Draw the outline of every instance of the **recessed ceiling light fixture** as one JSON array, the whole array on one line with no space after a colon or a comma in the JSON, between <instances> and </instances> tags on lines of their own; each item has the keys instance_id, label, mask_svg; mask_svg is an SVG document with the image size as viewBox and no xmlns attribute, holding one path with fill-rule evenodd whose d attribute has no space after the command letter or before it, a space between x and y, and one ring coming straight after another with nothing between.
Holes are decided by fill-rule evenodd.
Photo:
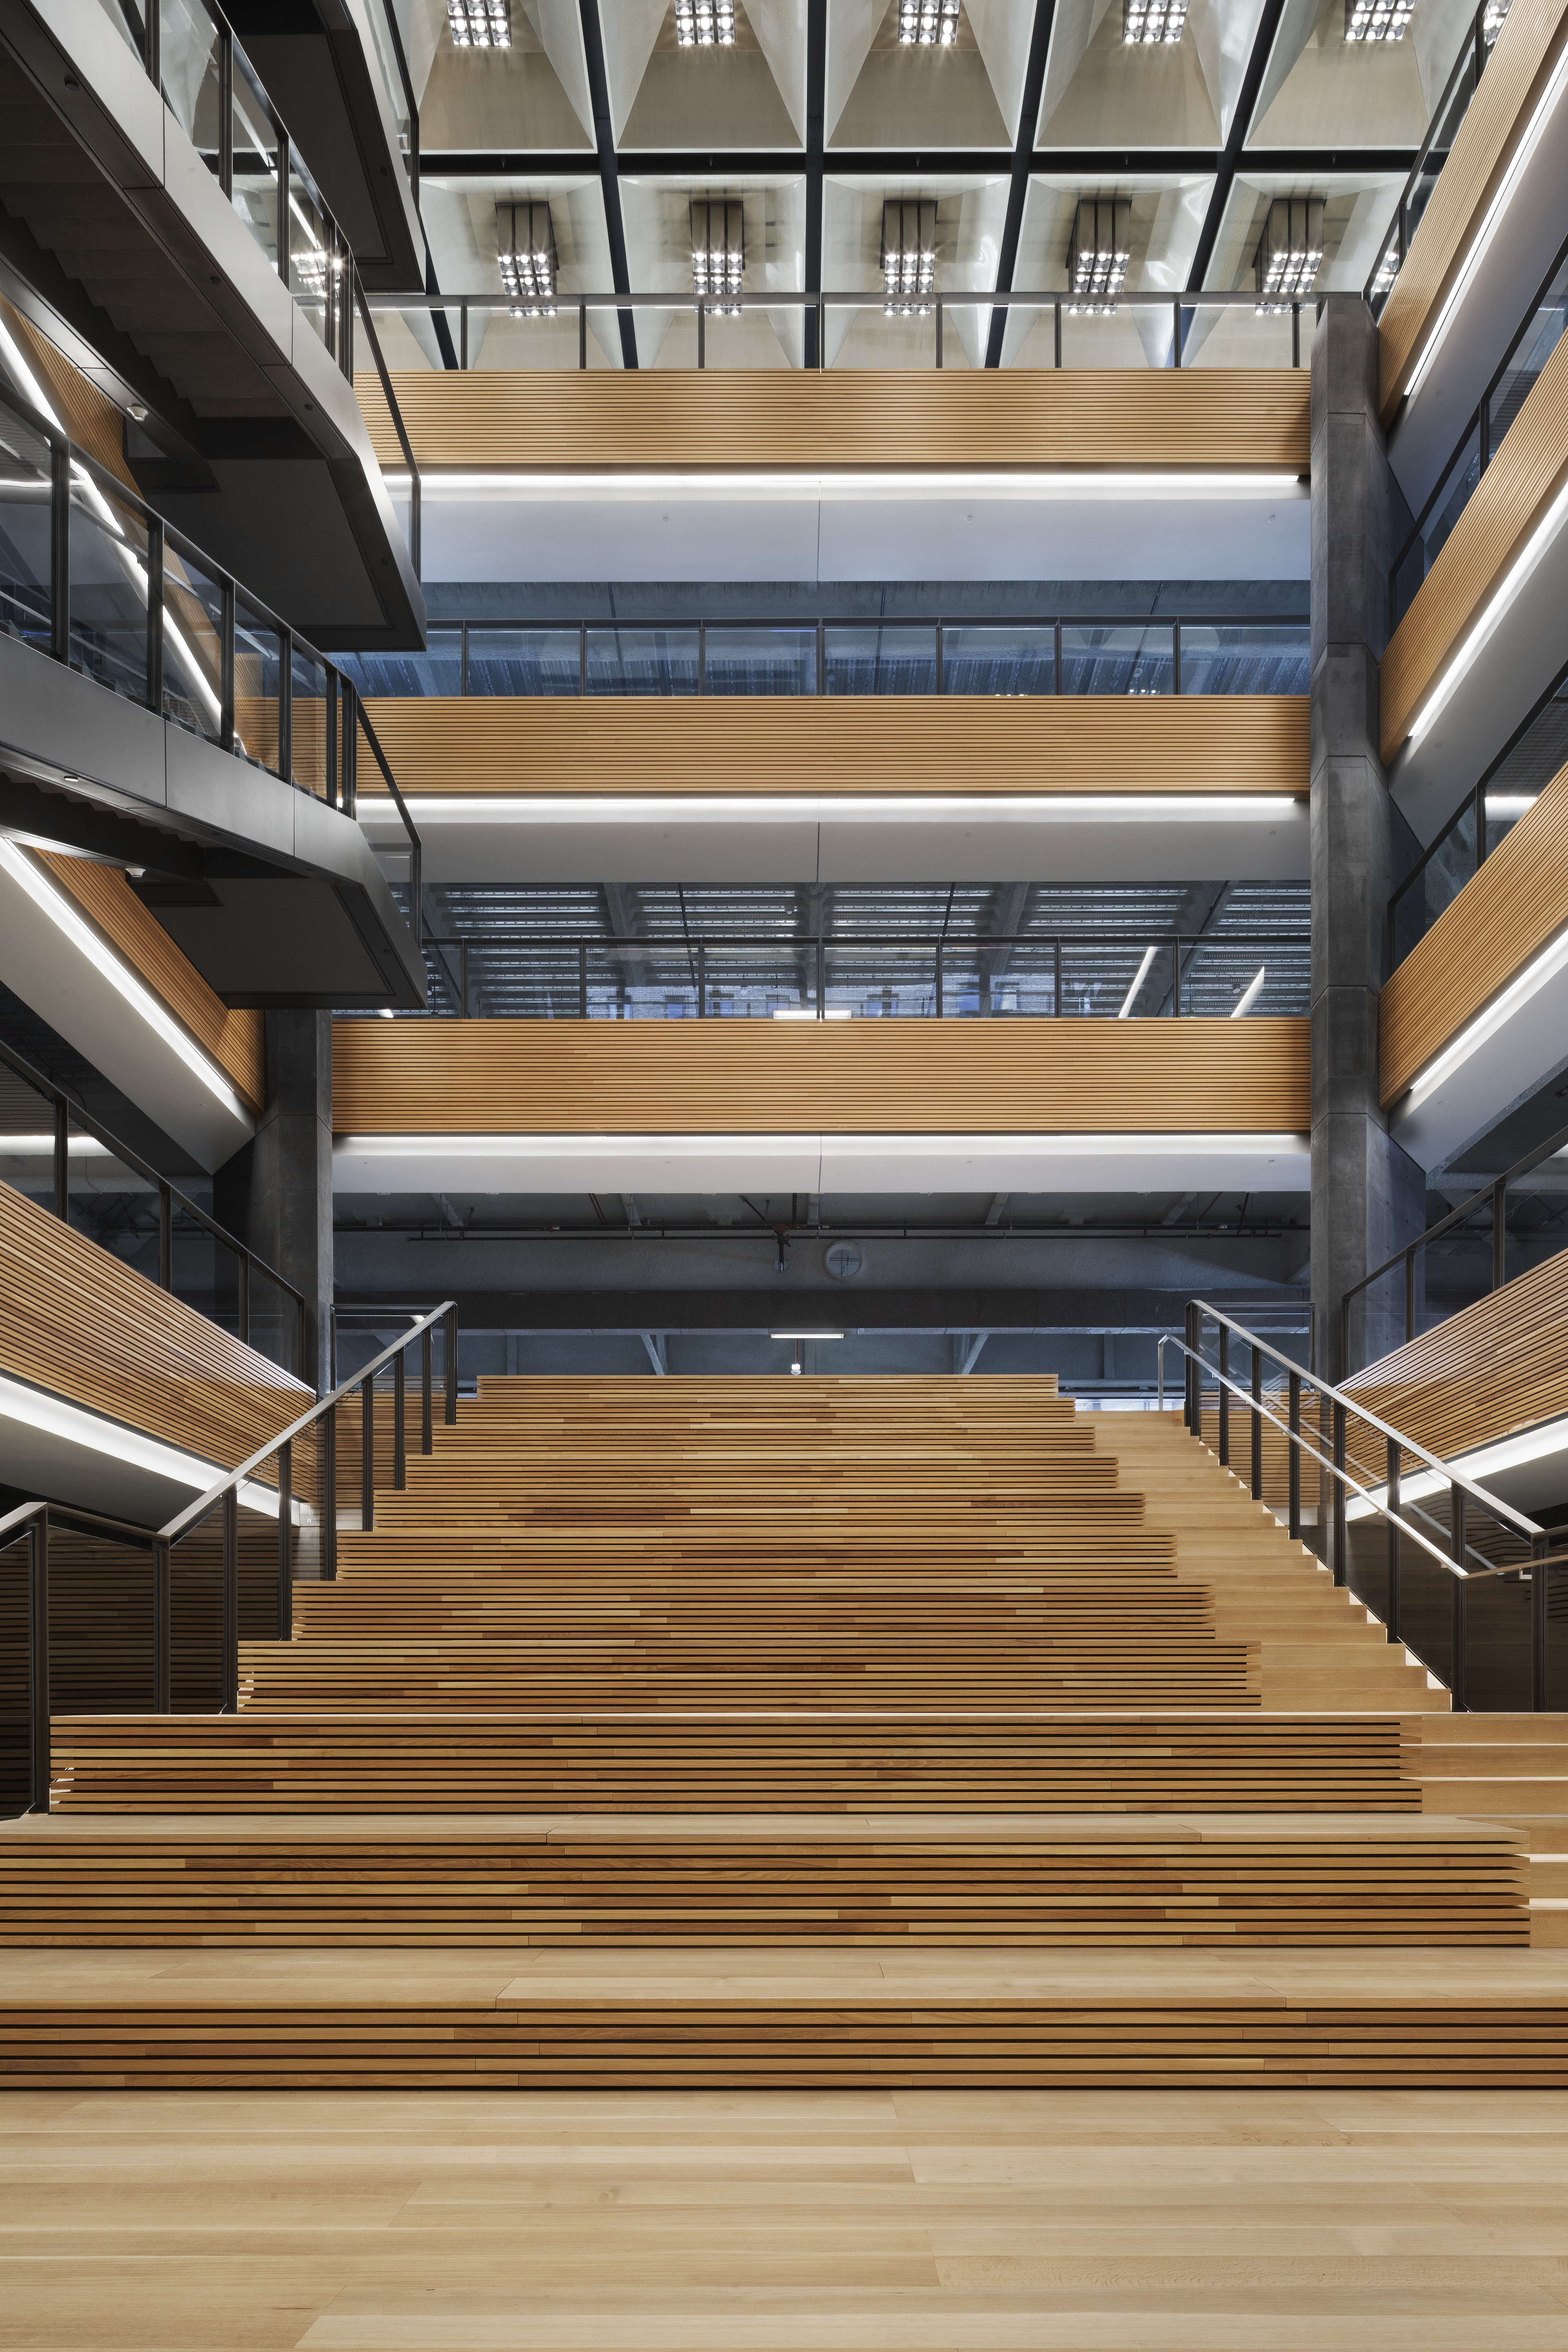
<instances>
[{"instance_id":1,"label":"recessed ceiling light fixture","mask_svg":"<svg viewBox=\"0 0 1568 2352\"><path fill-rule=\"evenodd\" d=\"M1345 39L1347 44L1385 43L1402 40L1409 27L1413 13L1412 0L1346 0L1346 22Z\"/></svg>"},{"instance_id":2,"label":"recessed ceiling light fixture","mask_svg":"<svg viewBox=\"0 0 1568 2352\"><path fill-rule=\"evenodd\" d=\"M952 47L956 43L961 0L899 0L898 45L931 47Z\"/></svg>"},{"instance_id":3,"label":"recessed ceiling light fixture","mask_svg":"<svg viewBox=\"0 0 1568 2352\"><path fill-rule=\"evenodd\" d=\"M623 825L631 824L864 823L923 823L963 822L1153 824L1197 822L1279 825L1305 823L1306 801L1299 795L1104 793L1086 794L802 793L798 794L405 794L405 803L416 824ZM390 795L361 793L356 808L362 824L401 826Z\"/></svg>"},{"instance_id":4,"label":"recessed ceiling light fixture","mask_svg":"<svg viewBox=\"0 0 1568 2352\"><path fill-rule=\"evenodd\" d=\"M930 316L933 308L937 205L934 202L896 200L883 204L882 245L886 317Z\"/></svg>"},{"instance_id":5,"label":"recessed ceiling light fixture","mask_svg":"<svg viewBox=\"0 0 1568 2352\"><path fill-rule=\"evenodd\" d=\"M1316 198L1280 198L1270 204L1255 260L1258 312L1288 310L1293 302L1305 297L1313 286L1323 257L1323 201Z\"/></svg>"},{"instance_id":6,"label":"recessed ceiling light fixture","mask_svg":"<svg viewBox=\"0 0 1568 2352\"><path fill-rule=\"evenodd\" d=\"M689 205L693 294L721 316L740 316L745 257L744 214L741 201L692 198Z\"/></svg>"},{"instance_id":7,"label":"recessed ceiling light fixture","mask_svg":"<svg viewBox=\"0 0 1568 2352\"><path fill-rule=\"evenodd\" d=\"M733 0L674 0L677 45L683 47L734 46L735 40L735 16Z\"/></svg>"},{"instance_id":8,"label":"recessed ceiling light fixture","mask_svg":"<svg viewBox=\"0 0 1568 2352\"><path fill-rule=\"evenodd\" d=\"M840 1330L800 1330L796 1331L774 1331L768 1334L771 1339L777 1341L826 1340L841 1340L845 1335Z\"/></svg>"},{"instance_id":9,"label":"recessed ceiling light fixture","mask_svg":"<svg viewBox=\"0 0 1568 2352\"><path fill-rule=\"evenodd\" d=\"M1173 46L1180 43L1184 27L1187 0L1124 0L1123 46Z\"/></svg>"},{"instance_id":10,"label":"recessed ceiling light fixture","mask_svg":"<svg viewBox=\"0 0 1568 2352\"><path fill-rule=\"evenodd\" d=\"M557 280L557 255L549 203L527 201L497 205L498 264L503 287L510 299L512 317L553 318L556 314L554 300Z\"/></svg>"},{"instance_id":11,"label":"recessed ceiling light fixture","mask_svg":"<svg viewBox=\"0 0 1568 2352\"><path fill-rule=\"evenodd\" d=\"M1109 314L1115 310L1114 296L1123 288L1130 257L1131 204L1126 199L1082 199L1077 206L1068 255L1072 298L1068 306L1071 313Z\"/></svg>"},{"instance_id":12,"label":"recessed ceiling light fixture","mask_svg":"<svg viewBox=\"0 0 1568 2352\"><path fill-rule=\"evenodd\" d=\"M447 0L448 25L454 47L460 48L506 48L510 47L510 0Z\"/></svg>"}]
</instances>

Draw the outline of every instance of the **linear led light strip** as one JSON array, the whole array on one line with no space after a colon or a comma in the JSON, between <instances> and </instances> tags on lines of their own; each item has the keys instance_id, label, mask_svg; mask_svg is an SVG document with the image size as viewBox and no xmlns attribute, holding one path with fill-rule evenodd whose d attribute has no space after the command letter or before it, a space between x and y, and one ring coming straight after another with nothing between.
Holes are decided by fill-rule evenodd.
<instances>
[{"instance_id":1,"label":"linear led light strip","mask_svg":"<svg viewBox=\"0 0 1568 2352\"><path fill-rule=\"evenodd\" d=\"M1568 929L1563 931L1478 1015L1458 1035L1414 1080L1405 1101L1411 1107L1421 1101L1457 1069L1546 983L1568 967Z\"/></svg>"},{"instance_id":2,"label":"linear led light strip","mask_svg":"<svg viewBox=\"0 0 1568 2352\"><path fill-rule=\"evenodd\" d=\"M9 840L0 836L0 868L15 880L84 957L110 982L124 1000L237 1118L248 1125L249 1116L226 1076L27 855Z\"/></svg>"},{"instance_id":3,"label":"linear led light strip","mask_svg":"<svg viewBox=\"0 0 1568 2352\"><path fill-rule=\"evenodd\" d=\"M1568 514L1568 482L1564 482L1523 548L1409 725L1407 740L1414 744L1427 731L1506 616Z\"/></svg>"},{"instance_id":4,"label":"linear led light strip","mask_svg":"<svg viewBox=\"0 0 1568 2352\"><path fill-rule=\"evenodd\" d=\"M1561 1417L1536 1429L1454 1457L1447 1467L1476 1484L1568 1450L1568 1418ZM1400 1485L1401 1502L1420 1500L1448 1492L1449 1479L1433 1471L1403 1475ZM1369 1517L1378 1501L1386 1502L1386 1486L1372 1488L1368 1501L1356 1498L1347 1504L1346 1517L1354 1520Z\"/></svg>"},{"instance_id":5,"label":"linear led light strip","mask_svg":"<svg viewBox=\"0 0 1568 2352\"><path fill-rule=\"evenodd\" d=\"M1568 49L1565 46L1546 88L1537 104L1524 135L1491 201L1458 275L1424 343L1405 391L1406 399L1413 399L1443 342L1458 305L1474 280L1519 181L1534 154L1549 118L1568 81Z\"/></svg>"},{"instance_id":6,"label":"linear led light strip","mask_svg":"<svg viewBox=\"0 0 1568 2352\"><path fill-rule=\"evenodd\" d=\"M421 497L425 500L448 494L581 499L596 496L618 501L639 496L876 497L944 496L1016 499L1021 496L1064 499L1302 496L1309 491L1300 474L1275 472L1136 472L1121 469L1061 469L1006 472L909 471L779 472L709 468L691 472L542 473L507 469L484 473L421 471ZM390 494L406 497L410 479L406 472L384 470L383 479Z\"/></svg>"},{"instance_id":7,"label":"linear led light strip","mask_svg":"<svg viewBox=\"0 0 1568 2352\"><path fill-rule=\"evenodd\" d=\"M73 461L71 469L72 484L109 534L116 556L145 604L150 593L147 566L127 544L120 520L87 472ZM0 352L17 386L32 405L62 433L65 429L10 334L0 320ZM216 723L221 721L221 702L209 685L174 617L164 606L164 628Z\"/></svg>"},{"instance_id":8,"label":"linear led light strip","mask_svg":"<svg viewBox=\"0 0 1568 2352\"><path fill-rule=\"evenodd\" d=\"M1296 795L1019 794L1016 795L887 794L711 795L444 795L405 794L405 803L416 824L539 824L761 823L843 821L868 823L968 819L1131 823L1301 823L1306 804ZM363 825L400 824L389 794L361 797L357 812Z\"/></svg>"},{"instance_id":9,"label":"linear led light strip","mask_svg":"<svg viewBox=\"0 0 1568 2352\"><path fill-rule=\"evenodd\" d=\"M871 1150L889 1157L924 1157L940 1148L946 1154L1007 1151L1020 1155L1046 1152L1077 1158L1110 1153L1151 1158L1175 1152L1212 1156L1261 1153L1267 1159L1300 1155L1310 1145L1305 1135L1193 1131L1106 1133L1023 1132L963 1134L936 1133L825 1133L816 1129L790 1134L439 1133L341 1135L333 1140L334 1157L351 1160L438 1157L460 1160L509 1157L519 1160L595 1153L612 1160L634 1151L689 1158L734 1151L763 1156L817 1147L826 1140L837 1148Z\"/></svg>"},{"instance_id":10,"label":"linear led light strip","mask_svg":"<svg viewBox=\"0 0 1568 2352\"><path fill-rule=\"evenodd\" d=\"M227 1471L64 1400L0 1375L0 1419L11 1422L203 1493L222 1483ZM279 1512L277 1492L248 1481L238 1489L241 1506L276 1518ZM302 1507L296 1502L292 1516L297 1522L305 1515Z\"/></svg>"},{"instance_id":11,"label":"linear led light strip","mask_svg":"<svg viewBox=\"0 0 1568 2352\"><path fill-rule=\"evenodd\" d=\"M52 1155L55 1139L52 1133L0 1133L0 1155L16 1157L39 1157ZM68 1152L73 1156L108 1155L108 1148L96 1138L80 1134L70 1134L67 1140Z\"/></svg>"}]
</instances>

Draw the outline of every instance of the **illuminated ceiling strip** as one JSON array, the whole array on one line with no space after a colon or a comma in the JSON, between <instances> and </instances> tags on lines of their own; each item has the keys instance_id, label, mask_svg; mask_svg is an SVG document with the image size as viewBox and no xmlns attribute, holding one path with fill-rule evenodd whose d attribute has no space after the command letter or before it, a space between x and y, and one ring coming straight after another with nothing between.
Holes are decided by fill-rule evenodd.
<instances>
[{"instance_id":1,"label":"illuminated ceiling strip","mask_svg":"<svg viewBox=\"0 0 1568 2352\"><path fill-rule=\"evenodd\" d=\"M1294 794L907 794L518 795L414 794L404 795L416 824L589 824L827 822L948 822L978 818L1036 822L1184 823L1306 822L1305 796ZM391 795L362 794L356 806L361 824L401 827Z\"/></svg>"},{"instance_id":2,"label":"illuminated ceiling strip","mask_svg":"<svg viewBox=\"0 0 1568 2352\"><path fill-rule=\"evenodd\" d=\"M1568 515L1568 483L1564 483L1455 654L1409 725L1407 740L1414 744L1426 734L1501 624Z\"/></svg>"},{"instance_id":3,"label":"illuminated ceiling strip","mask_svg":"<svg viewBox=\"0 0 1568 2352\"><path fill-rule=\"evenodd\" d=\"M724 1152L782 1153L829 1146L910 1158L962 1152L1000 1152L1085 1158L1110 1153L1152 1159L1174 1151L1218 1156L1245 1152L1274 1157L1304 1153L1310 1146L1307 1134L1189 1132L1067 1133L1044 1132L872 1134L812 1130L780 1134L463 1133L346 1134L334 1138L334 1155L344 1159L548 1157L566 1152L619 1157L635 1151L691 1157Z\"/></svg>"},{"instance_id":4,"label":"illuminated ceiling strip","mask_svg":"<svg viewBox=\"0 0 1568 2352\"><path fill-rule=\"evenodd\" d=\"M1549 982L1568 968L1568 931L1566 928L1479 1013L1472 1019L1443 1050L1415 1076L1405 1100L1412 1108L1448 1077Z\"/></svg>"},{"instance_id":5,"label":"illuminated ceiling strip","mask_svg":"<svg viewBox=\"0 0 1568 2352\"><path fill-rule=\"evenodd\" d=\"M939 469L789 473L736 468L683 472L612 471L542 473L510 469L467 473L421 469L421 498L426 503L446 495L624 501L639 497L873 498L949 497L1007 499L1204 498L1308 498L1310 486L1297 473L1230 471L1155 472L1062 468L979 472ZM384 472L384 487L394 495L407 496L410 478L402 471Z\"/></svg>"},{"instance_id":6,"label":"illuminated ceiling strip","mask_svg":"<svg viewBox=\"0 0 1568 2352\"><path fill-rule=\"evenodd\" d=\"M0 1418L163 1478L202 1495L228 1476L227 1470L121 1425L76 1404L0 1375ZM247 1481L240 1489L241 1504L276 1519L279 1500L274 1491Z\"/></svg>"},{"instance_id":7,"label":"illuminated ceiling strip","mask_svg":"<svg viewBox=\"0 0 1568 2352\"><path fill-rule=\"evenodd\" d=\"M25 1157L52 1156L55 1139L52 1133L0 1134L0 1156ZM68 1151L72 1156L109 1155L108 1147L93 1137L72 1133L68 1139Z\"/></svg>"},{"instance_id":8,"label":"illuminated ceiling strip","mask_svg":"<svg viewBox=\"0 0 1568 2352\"><path fill-rule=\"evenodd\" d=\"M250 1129L252 1118L226 1077L31 859L7 839L0 838L0 868L16 882L83 957L106 978L124 1000L235 1118Z\"/></svg>"}]
</instances>

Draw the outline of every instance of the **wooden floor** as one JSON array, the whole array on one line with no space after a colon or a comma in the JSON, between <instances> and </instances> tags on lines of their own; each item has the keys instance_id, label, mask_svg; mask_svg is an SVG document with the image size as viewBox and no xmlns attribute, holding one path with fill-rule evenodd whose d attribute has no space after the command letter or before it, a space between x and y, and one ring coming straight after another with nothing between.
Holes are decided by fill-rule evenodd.
<instances>
[{"instance_id":1,"label":"wooden floor","mask_svg":"<svg viewBox=\"0 0 1568 2352\"><path fill-rule=\"evenodd\" d=\"M308 2352L1560 2352L1568 2336L1568 2095L1546 2093L938 2093L885 2090L837 2094L14 2095L0 2100L0 2335L20 2352L308 2348Z\"/></svg>"}]
</instances>

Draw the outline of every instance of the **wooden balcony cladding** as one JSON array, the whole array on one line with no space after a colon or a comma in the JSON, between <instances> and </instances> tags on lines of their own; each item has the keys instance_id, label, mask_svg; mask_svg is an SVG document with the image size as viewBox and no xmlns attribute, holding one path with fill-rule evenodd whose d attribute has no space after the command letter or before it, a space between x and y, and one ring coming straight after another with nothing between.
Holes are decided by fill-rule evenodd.
<instances>
[{"instance_id":1,"label":"wooden balcony cladding","mask_svg":"<svg viewBox=\"0 0 1568 2352\"><path fill-rule=\"evenodd\" d=\"M1380 1099L1385 1109L1397 1101L1423 1068L1568 924L1568 772L1565 765L1384 984L1380 996Z\"/></svg>"},{"instance_id":2,"label":"wooden balcony cladding","mask_svg":"<svg viewBox=\"0 0 1568 2352\"><path fill-rule=\"evenodd\" d=\"M1568 1413L1568 1253L1559 1253L1360 1372L1344 1386L1397 1429L1446 1460Z\"/></svg>"},{"instance_id":3,"label":"wooden balcony cladding","mask_svg":"<svg viewBox=\"0 0 1568 2352\"><path fill-rule=\"evenodd\" d=\"M1428 321L1433 320L1464 263L1472 239L1510 163L1568 36L1568 0L1515 0L1453 144L1383 312L1379 331L1380 406L1384 425L1391 422L1415 363Z\"/></svg>"},{"instance_id":4,"label":"wooden balcony cladding","mask_svg":"<svg viewBox=\"0 0 1568 2352\"><path fill-rule=\"evenodd\" d=\"M1304 1132L1310 1126L1310 1023L1299 1017L1232 1020L871 1020L827 1024L725 1020L614 1023L510 1020L339 1021L334 1024L333 1126L335 1134L963 1133Z\"/></svg>"},{"instance_id":5,"label":"wooden balcony cladding","mask_svg":"<svg viewBox=\"0 0 1568 2352\"><path fill-rule=\"evenodd\" d=\"M1382 758L1388 763L1403 743L1419 708L1568 476L1568 341L1567 338L1558 343L1389 644L1380 665Z\"/></svg>"},{"instance_id":6,"label":"wooden balcony cladding","mask_svg":"<svg viewBox=\"0 0 1568 2352\"><path fill-rule=\"evenodd\" d=\"M259 1116L266 1100L264 1016L260 1012L226 1007L134 894L121 870L64 855L40 852L40 861L157 998L222 1068L248 1108Z\"/></svg>"},{"instance_id":7,"label":"wooden balcony cladding","mask_svg":"<svg viewBox=\"0 0 1568 2352\"><path fill-rule=\"evenodd\" d=\"M226 1468L232 1468L308 1406L311 1392L298 1381L7 1185L0 1183L0 1371Z\"/></svg>"},{"instance_id":8,"label":"wooden balcony cladding","mask_svg":"<svg viewBox=\"0 0 1568 2352\"><path fill-rule=\"evenodd\" d=\"M0 319L20 349L69 437L132 489L136 486L123 454L123 418L113 402L36 328L12 303L0 296Z\"/></svg>"},{"instance_id":9,"label":"wooden balcony cladding","mask_svg":"<svg viewBox=\"0 0 1568 2352\"><path fill-rule=\"evenodd\" d=\"M367 709L404 793L601 794L973 793L1306 793L1309 786L1309 709L1307 697L491 698L477 697L372 700ZM366 795L380 782L365 774Z\"/></svg>"},{"instance_id":10,"label":"wooden balcony cladding","mask_svg":"<svg viewBox=\"0 0 1568 2352\"><path fill-rule=\"evenodd\" d=\"M1309 370L878 371L397 372L391 381L420 468L626 471L642 468L892 469L1057 467L1124 469L1130 467L1305 474L1310 466ZM384 467L396 472L404 460L377 376L362 373L354 383L376 455Z\"/></svg>"}]
</instances>

